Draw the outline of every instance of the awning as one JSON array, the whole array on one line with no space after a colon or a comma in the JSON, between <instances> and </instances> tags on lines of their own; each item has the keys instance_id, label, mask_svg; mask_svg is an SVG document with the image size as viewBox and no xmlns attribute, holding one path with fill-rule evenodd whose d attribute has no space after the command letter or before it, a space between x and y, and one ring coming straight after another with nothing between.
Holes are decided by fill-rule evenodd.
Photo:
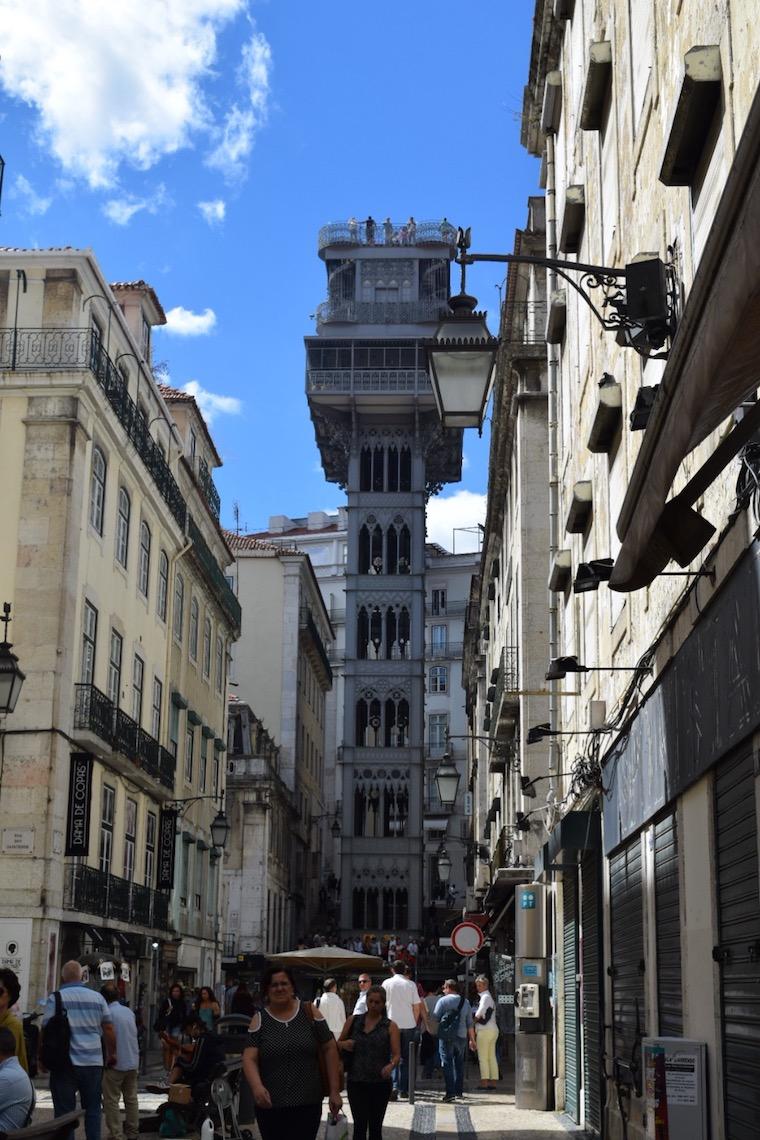
<instances>
[{"instance_id":1,"label":"awning","mask_svg":"<svg viewBox=\"0 0 760 1140\"><path fill-rule=\"evenodd\" d=\"M548 858L545 868L552 871L553 864L576 860L578 855L586 851L601 849L601 813L597 811L592 812L582 811L569 811L559 822L552 831L549 837L546 854Z\"/></svg>"},{"instance_id":2,"label":"awning","mask_svg":"<svg viewBox=\"0 0 760 1140\"><path fill-rule=\"evenodd\" d=\"M533 881L533 868L518 868L498 868L493 880L483 901L483 905L486 910L493 911L503 906L514 893L517 885Z\"/></svg>"},{"instance_id":3,"label":"awning","mask_svg":"<svg viewBox=\"0 0 760 1140\"><path fill-rule=\"evenodd\" d=\"M110 945L112 941L111 937L104 931L96 927L85 924L82 928L95 947L106 945Z\"/></svg>"},{"instance_id":4,"label":"awning","mask_svg":"<svg viewBox=\"0 0 760 1140\"><path fill-rule=\"evenodd\" d=\"M667 501L683 458L716 429L760 384L758 345L760 338L760 126L760 88L752 104L673 344L617 524L617 532L622 542L609 585L619 591L637 590L651 583L671 559L686 567L706 544L716 529L692 509L694 503L741 446L740 436L716 456L716 461L702 470L679 495Z\"/></svg>"},{"instance_id":5,"label":"awning","mask_svg":"<svg viewBox=\"0 0 760 1140\"><path fill-rule=\"evenodd\" d=\"M117 941L128 956L135 958L139 956L138 936L118 931L113 931L114 935Z\"/></svg>"}]
</instances>

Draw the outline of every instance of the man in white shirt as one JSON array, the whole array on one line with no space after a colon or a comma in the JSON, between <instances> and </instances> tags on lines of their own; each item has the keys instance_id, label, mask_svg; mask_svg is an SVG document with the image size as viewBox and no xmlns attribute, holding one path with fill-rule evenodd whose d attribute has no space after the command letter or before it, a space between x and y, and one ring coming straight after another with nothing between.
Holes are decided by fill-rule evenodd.
<instances>
[{"instance_id":1,"label":"man in white shirt","mask_svg":"<svg viewBox=\"0 0 760 1140\"><path fill-rule=\"evenodd\" d=\"M324 978L323 987L323 992L317 1004L335 1038L339 1037L346 1020L346 1012L344 1003L337 993L337 984L335 978Z\"/></svg>"},{"instance_id":2,"label":"man in white shirt","mask_svg":"<svg viewBox=\"0 0 760 1140\"><path fill-rule=\"evenodd\" d=\"M367 993L372 983L371 977L365 973L358 977L359 993L353 1011L353 1016L359 1015L367 1012Z\"/></svg>"},{"instance_id":3,"label":"man in white shirt","mask_svg":"<svg viewBox=\"0 0 760 1140\"><path fill-rule=\"evenodd\" d=\"M392 1072L393 1089L391 1095L391 1100L397 1100L399 1095L407 1096L409 1076L408 1067L408 1055L409 1045L413 1040L419 1018L423 1015L423 1006L415 983L404 976L405 966L403 962L397 960L393 965L393 975L382 983L386 996L386 1011L388 1018L396 1023L400 1030L401 1044L401 1062Z\"/></svg>"}]
</instances>

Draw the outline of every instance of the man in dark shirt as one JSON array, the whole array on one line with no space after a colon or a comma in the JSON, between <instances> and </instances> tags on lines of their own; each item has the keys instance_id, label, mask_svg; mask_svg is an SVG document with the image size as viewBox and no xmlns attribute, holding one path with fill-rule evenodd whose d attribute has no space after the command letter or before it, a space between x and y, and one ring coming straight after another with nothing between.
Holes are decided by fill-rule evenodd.
<instances>
[{"instance_id":1,"label":"man in dark shirt","mask_svg":"<svg viewBox=\"0 0 760 1140\"><path fill-rule=\"evenodd\" d=\"M225 1058L223 1043L216 1034L210 1032L201 1018L193 1013L183 1022L183 1032L192 1038L192 1051L188 1057L178 1056L169 1076L169 1084L180 1083L189 1084L194 1094L197 1085L210 1079L212 1073Z\"/></svg>"}]
</instances>

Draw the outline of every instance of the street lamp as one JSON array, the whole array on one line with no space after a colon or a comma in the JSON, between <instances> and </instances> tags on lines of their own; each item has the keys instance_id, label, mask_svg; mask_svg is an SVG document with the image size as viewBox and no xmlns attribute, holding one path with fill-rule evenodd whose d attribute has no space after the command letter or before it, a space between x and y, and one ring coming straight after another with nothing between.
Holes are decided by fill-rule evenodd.
<instances>
[{"instance_id":1,"label":"street lamp","mask_svg":"<svg viewBox=\"0 0 760 1140\"><path fill-rule=\"evenodd\" d=\"M442 845L438 852L437 859L437 867L438 877L441 883L447 883L449 879L452 868L452 862L445 848Z\"/></svg>"},{"instance_id":2,"label":"street lamp","mask_svg":"<svg viewBox=\"0 0 760 1140\"><path fill-rule=\"evenodd\" d=\"M433 391L442 425L446 428L462 428L477 427L481 434L485 410L493 382L498 341L488 330L484 313L476 311L477 299L464 292L464 265L462 271L462 291L449 300L450 314L445 317L439 326L428 348Z\"/></svg>"},{"instance_id":3,"label":"street lamp","mask_svg":"<svg viewBox=\"0 0 760 1140\"><path fill-rule=\"evenodd\" d=\"M222 806L218 812L211 824L210 830L213 846L224 851L231 827Z\"/></svg>"},{"instance_id":4,"label":"street lamp","mask_svg":"<svg viewBox=\"0 0 760 1140\"><path fill-rule=\"evenodd\" d=\"M623 671L636 672L644 674L651 674L652 668L648 666L587 666L579 663L577 656L561 656L551 660L545 676L546 680L550 681L563 679L567 673L586 673L592 671Z\"/></svg>"},{"instance_id":5,"label":"street lamp","mask_svg":"<svg viewBox=\"0 0 760 1140\"><path fill-rule=\"evenodd\" d=\"M13 713L24 681L25 675L19 667L17 656L12 652L12 645L8 640L8 625L12 619L10 618L11 603L3 602L3 615L0 619L4 624L3 640L0 644L0 716Z\"/></svg>"},{"instance_id":6,"label":"street lamp","mask_svg":"<svg viewBox=\"0 0 760 1140\"><path fill-rule=\"evenodd\" d=\"M441 805L445 808L453 808L455 803L460 779L460 773L452 762L448 753L444 753L441 763L435 773L434 777Z\"/></svg>"}]
</instances>

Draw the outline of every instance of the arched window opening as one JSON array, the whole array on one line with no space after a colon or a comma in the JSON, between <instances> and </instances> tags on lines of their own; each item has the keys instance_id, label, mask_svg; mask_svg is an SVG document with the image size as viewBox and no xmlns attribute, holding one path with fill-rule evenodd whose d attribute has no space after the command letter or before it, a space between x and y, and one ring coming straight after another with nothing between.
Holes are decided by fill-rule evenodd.
<instances>
[{"instance_id":1,"label":"arched window opening","mask_svg":"<svg viewBox=\"0 0 760 1140\"><path fill-rule=\"evenodd\" d=\"M383 533L380 525L376 525L371 533L371 564L370 573L383 574Z\"/></svg>"},{"instance_id":2,"label":"arched window opening","mask_svg":"<svg viewBox=\"0 0 760 1140\"><path fill-rule=\"evenodd\" d=\"M374 660L379 658L383 640L382 621L382 613L379 607L375 606L371 612L370 623L370 639L374 652Z\"/></svg>"},{"instance_id":3,"label":"arched window opening","mask_svg":"<svg viewBox=\"0 0 760 1140\"><path fill-rule=\"evenodd\" d=\"M400 611L398 621L398 641L401 659L405 658L409 655L410 625L410 616L408 608L405 605Z\"/></svg>"},{"instance_id":4,"label":"arched window opening","mask_svg":"<svg viewBox=\"0 0 760 1140\"><path fill-rule=\"evenodd\" d=\"M406 446L401 448L400 459L400 467L399 490L405 492L411 490L411 452L410 447Z\"/></svg>"},{"instance_id":5,"label":"arched window opening","mask_svg":"<svg viewBox=\"0 0 760 1140\"><path fill-rule=\"evenodd\" d=\"M410 573L411 565L411 540L409 528L404 524L400 530L398 540L398 574L406 574Z\"/></svg>"},{"instance_id":6,"label":"arched window opening","mask_svg":"<svg viewBox=\"0 0 760 1140\"><path fill-rule=\"evenodd\" d=\"M368 654L369 636L369 617L366 609L363 605L359 611L357 621L357 657L361 660L367 659Z\"/></svg>"},{"instance_id":7,"label":"arched window opening","mask_svg":"<svg viewBox=\"0 0 760 1140\"><path fill-rule=\"evenodd\" d=\"M127 568L131 506L130 496L122 485L119 489L118 498L115 543L115 557L122 567Z\"/></svg>"},{"instance_id":8,"label":"arched window opening","mask_svg":"<svg viewBox=\"0 0 760 1140\"><path fill-rule=\"evenodd\" d=\"M90 489L89 518L90 523L96 532L101 535L103 534L106 476L107 467L104 455L100 448L94 446L92 454L92 459Z\"/></svg>"},{"instance_id":9,"label":"arched window opening","mask_svg":"<svg viewBox=\"0 0 760 1140\"><path fill-rule=\"evenodd\" d=\"M376 492L382 492L384 489L384 469L385 465L384 460L384 450L381 446L377 445L374 450L373 457L373 480L372 489Z\"/></svg>"},{"instance_id":10,"label":"arched window opening","mask_svg":"<svg viewBox=\"0 0 760 1140\"><path fill-rule=\"evenodd\" d=\"M365 446L361 448L360 457L360 491L370 491L372 484L372 458L370 448Z\"/></svg>"},{"instance_id":11,"label":"arched window opening","mask_svg":"<svg viewBox=\"0 0 760 1140\"><path fill-rule=\"evenodd\" d=\"M380 926L379 917L379 888L369 888L367 892L366 919L366 926L370 928L377 928Z\"/></svg>"},{"instance_id":12,"label":"arched window opening","mask_svg":"<svg viewBox=\"0 0 760 1140\"><path fill-rule=\"evenodd\" d=\"M360 528L359 537L358 568L358 574L365 574L369 572L370 562L370 538L368 526L364 525Z\"/></svg>"},{"instance_id":13,"label":"arched window opening","mask_svg":"<svg viewBox=\"0 0 760 1140\"><path fill-rule=\"evenodd\" d=\"M361 888L354 888L352 894L352 925L356 928L362 929L366 926L365 917L365 891Z\"/></svg>"},{"instance_id":14,"label":"arched window opening","mask_svg":"<svg viewBox=\"0 0 760 1140\"><path fill-rule=\"evenodd\" d=\"M396 613L394 607L389 607L386 613L386 630L385 655L387 659L391 659L399 654L394 653L395 644L397 635L397 626Z\"/></svg>"},{"instance_id":15,"label":"arched window opening","mask_svg":"<svg viewBox=\"0 0 760 1140\"><path fill-rule=\"evenodd\" d=\"M398 538L395 526L389 526L387 533L387 573L392 574L397 573L398 561Z\"/></svg>"},{"instance_id":16,"label":"arched window opening","mask_svg":"<svg viewBox=\"0 0 760 1140\"><path fill-rule=\"evenodd\" d=\"M387 490L390 492L397 492L399 488L399 455L397 446L393 445L388 448L387 477Z\"/></svg>"}]
</instances>

